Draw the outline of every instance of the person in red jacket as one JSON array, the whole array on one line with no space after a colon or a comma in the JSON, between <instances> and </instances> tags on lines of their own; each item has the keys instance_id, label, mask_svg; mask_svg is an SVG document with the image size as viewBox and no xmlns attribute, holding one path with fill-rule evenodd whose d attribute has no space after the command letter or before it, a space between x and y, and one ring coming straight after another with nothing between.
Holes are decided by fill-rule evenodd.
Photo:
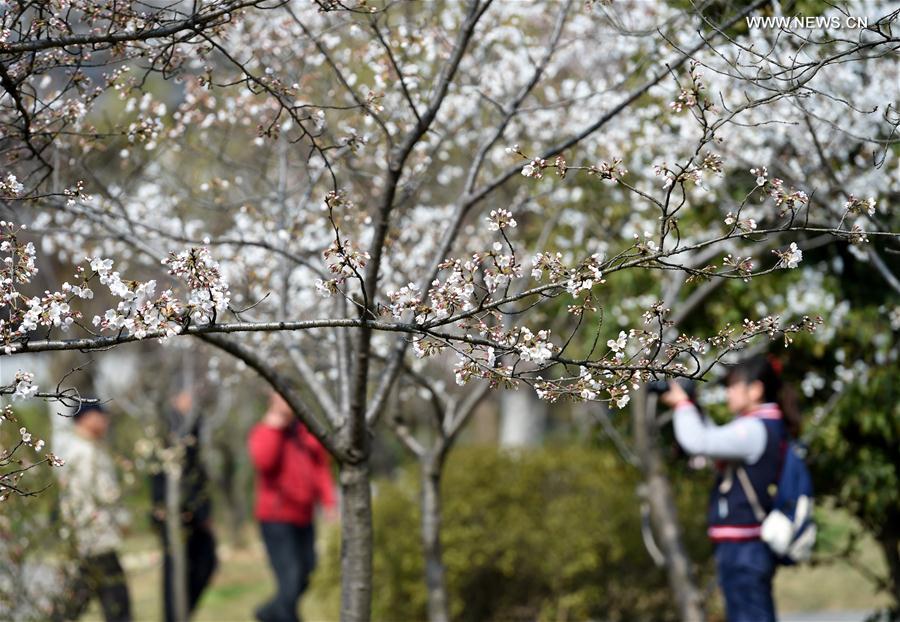
<instances>
[{"instance_id":1,"label":"person in red jacket","mask_svg":"<svg viewBox=\"0 0 900 622\"><path fill-rule=\"evenodd\" d=\"M249 451L256 470L256 492L255 515L260 524L262 536L277 583L277 594L254 612L259 622L298 622L297 605L316 563L314 543L314 515L317 504L322 506L333 516L335 504L334 487L326 451L318 441L295 417L289 405L279 394L273 392L263 420L252 428L249 438Z\"/></svg>"}]
</instances>

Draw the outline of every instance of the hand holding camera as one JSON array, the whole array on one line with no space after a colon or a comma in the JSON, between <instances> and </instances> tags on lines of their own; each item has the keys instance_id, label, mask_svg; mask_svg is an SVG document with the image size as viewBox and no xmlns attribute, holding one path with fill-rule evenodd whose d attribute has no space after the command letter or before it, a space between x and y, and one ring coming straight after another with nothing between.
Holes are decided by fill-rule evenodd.
<instances>
[{"instance_id":1,"label":"hand holding camera","mask_svg":"<svg viewBox=\"0 0 900 622\"><path fill-rule=\"evenodd\" d=\"M695 401L696 385L691 379L679 377L672 381L662 380L654 381L648 384L648 391L659 395L662 402L670 407L674 407L680 403L686 401Z\"/></svg>"}]
</instances>

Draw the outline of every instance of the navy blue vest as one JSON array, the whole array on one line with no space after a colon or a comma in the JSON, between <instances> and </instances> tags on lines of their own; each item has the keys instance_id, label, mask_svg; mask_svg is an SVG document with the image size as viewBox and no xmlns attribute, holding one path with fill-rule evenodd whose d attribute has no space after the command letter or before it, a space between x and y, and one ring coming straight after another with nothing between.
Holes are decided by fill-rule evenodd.
<instances>
[{"instance_id":1,"label":"navy blue vest","mask_svg":"<svg viewBox=\"0 0 900 622\"><path fill-rule=\"evenodd\" d=\"M737 466L743 466L761 507L766 514L772 509L773 499L770 489L777 484L781 471L787 435L781 412L776 404L764 404L743 416L758 417L766 427L766 447L760 459L753 464L722 463L711 495L708 515L709 535L713 541L743 541L759 539L760 522L738 477Z\"/></svg>"}]
</instances>

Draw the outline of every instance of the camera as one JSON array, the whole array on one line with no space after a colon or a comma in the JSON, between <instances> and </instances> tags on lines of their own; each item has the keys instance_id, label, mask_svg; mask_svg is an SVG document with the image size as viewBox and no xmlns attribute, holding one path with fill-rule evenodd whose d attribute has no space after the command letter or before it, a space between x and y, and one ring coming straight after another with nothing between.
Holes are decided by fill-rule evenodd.
<instances>
[{"instance_id":1,"label":"camera","mask_svg":"<svg viewBox=\"0 0 900 622\"><path fill-rule=\"evenodd\" d=\"M696 383L690 378L679 377L671 380L662 379L650 382L647 386L648 392L661 395L669 390L670 382L676 382L682 387L692 401L696 399Z\"/></svg>"}]
</instances>

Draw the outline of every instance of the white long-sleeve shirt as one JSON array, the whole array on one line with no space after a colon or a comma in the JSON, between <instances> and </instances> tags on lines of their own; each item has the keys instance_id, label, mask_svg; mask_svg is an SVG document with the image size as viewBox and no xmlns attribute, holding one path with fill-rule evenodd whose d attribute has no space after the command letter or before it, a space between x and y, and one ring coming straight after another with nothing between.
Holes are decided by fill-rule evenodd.
<instances>
[{"instance_id":1,"label":"white long-sleeve shirt","mask_svg":"<svg viewBox=\"0 0 900 622\"><path fill-rule=\"evenodd\" d=\"M674 429L677 442L688 454L705 456L710 458L744 462L752 465L761 458L766 448L767 436L765 425L759 418L750 416L739 417L724 425L720 426L704 421L695 405L690 402L683 402L676 407L674 415Z\"/></svg>"}]
</instances>

